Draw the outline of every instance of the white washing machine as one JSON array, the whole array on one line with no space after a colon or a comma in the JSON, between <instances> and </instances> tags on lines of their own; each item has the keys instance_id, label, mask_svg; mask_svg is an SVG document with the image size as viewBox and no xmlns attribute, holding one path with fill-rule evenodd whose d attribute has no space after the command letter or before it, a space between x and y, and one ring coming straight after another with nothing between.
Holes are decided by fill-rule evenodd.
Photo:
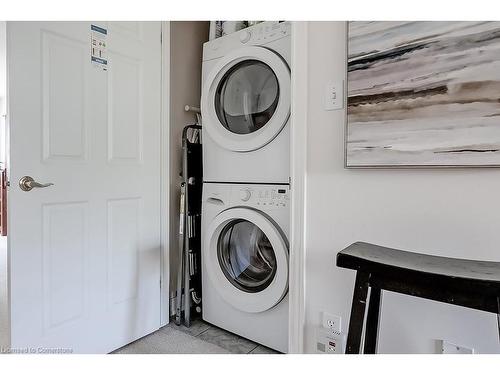
<instances>
[{"instance_id":1,"label":"white washing machine","mask_svg":"<svg viewBox=\"0 0 500 375\"><path fill-rule=\"evenodd\" d=\"M289 191L287 186L279 185L215 184L204 184L202 214L202 275L203 319L217 326L279 351L288 352L288 294L289 254L288 245L289 223Z\"/></svg>"},{"instance_id":2,"label":"white washing machine","mask_svg":"<svg viewBox=\"0 0 500 375\"><path fill-rule=\"evenodd\" d=\"M203 144L204 182L228 182L289 183L290 169L290 132L289 128L290 106L290 76L291 24L287 22L264 22L235 33L205 43L203 49L202 89L201 108L203 120Z\"/></svg>"}]
</instances>

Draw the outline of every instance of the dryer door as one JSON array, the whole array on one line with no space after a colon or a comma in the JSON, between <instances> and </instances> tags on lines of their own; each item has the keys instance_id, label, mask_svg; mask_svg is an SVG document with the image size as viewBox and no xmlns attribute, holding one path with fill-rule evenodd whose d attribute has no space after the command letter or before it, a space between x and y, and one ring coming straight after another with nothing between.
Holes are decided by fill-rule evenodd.
<instances>
[{"instance_id":1,"label":"dryer door","mask_svg":"<svg viewBox=\"0 0 500 375\"><path fill-rule=\"evenodd\" d=\"M252 46L239 49L223 57L208 75L204 83L202 98L202 108L203 124L209 134L220 146L233 151L244 152L256 150L271 142L279 133L287 122L290 114L290 70L285 61L277 54L263 47Z\"/></svg>"},{"instance_id":2,"label":"dryer door","mask_svg":"<svg viewBox=\"0 0 500 375\"><path fill-rule=\"evenodd\" d=\"M206 243L208 247L205 256L206 270L218 293L230 304L237 309L247 312L262 312L272 308L282 300L288 289L288 245L286 239L273 220L258 211L247 208L236 207L222 212L213 221L207 231Z\"/></svg>"}]
</instances>

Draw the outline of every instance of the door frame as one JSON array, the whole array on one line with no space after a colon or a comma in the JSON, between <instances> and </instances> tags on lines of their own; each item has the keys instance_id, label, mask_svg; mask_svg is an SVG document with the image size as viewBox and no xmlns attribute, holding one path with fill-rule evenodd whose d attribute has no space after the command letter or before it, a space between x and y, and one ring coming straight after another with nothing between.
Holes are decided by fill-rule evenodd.
<instances>
[{"instance_id":1,"label":"door frame","mask_svg":"<svg viewBox=\"0 0 500 375\"><path fill-rule=\"evenodd\" d=\"M291 52L291 104L290 123L291 127L290 148L290 185L291 199L289 277L289 353L304 353L305 307L305 271L306 216L307 138L308 91L308 21L292 21ZM162 287L161 291L162 301L161 326L168 324L170 319L169 312L170 304L169 285L169 256L170 252L169 245L170 207L169 202L170 186L167 182L170 175L169 152L170 132L169 134L170 88L170 21L162 21L162 104L161 167L161 234L162 244L161 248L162 260Z\"/></svg>"},{"instance_id":2,"label":"door frame","mask_svg":"<svg viewBox=\"0 0 500 375\"><path fill-rule=\"evenodd\" d=\"M169 283L170 279L170 253L169 244L170 238L169 234L170 222L170 178L170 150L169 146L170 142L170 40L170 21L161 21L161 74L162 78L161 91L161 126L160 135L161 139L160 152L161 157L160 166L160 176L161 180L160 193L160 214L161 248L161 274L160 289L161 299L160 326L168 325L170 318L170 298L169 293L170 287Z\"/></svg>"},{"instance_id":3,"label":"door frame","mask_svg":"<svg viewBox=\"0 0 500 375\"><path fill-rule=\"evenodd\" d=\"M306 259L306 222L307 162L307 127L308 105L308 22L304 21L292 21L291 71L291 104L290 171L291 179L290 184L291 198L290 247L289 314L289 353L304 353L305 305L306 291L305 287Z\"/></svg>"}]
</instances>

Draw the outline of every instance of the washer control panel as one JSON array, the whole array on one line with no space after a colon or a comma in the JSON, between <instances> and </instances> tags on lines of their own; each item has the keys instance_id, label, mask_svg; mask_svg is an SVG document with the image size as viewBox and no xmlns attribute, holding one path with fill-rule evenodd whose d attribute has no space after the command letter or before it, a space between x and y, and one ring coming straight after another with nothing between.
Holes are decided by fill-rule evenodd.
<instances>
[{"instance_id":1,"label":"washer control panel","mask_svg":"<svg viewBox=\"0 0 500 375\"><path fill-rule=\"evenodd\" d=\"M281 186L263 186L255 185L253 186L246 186L238 188L238 198L240 203L258 208L281 208L288 207L290 198L289 194L289 190L287 186L279 187Z\"/></svg>"}]
</instances>

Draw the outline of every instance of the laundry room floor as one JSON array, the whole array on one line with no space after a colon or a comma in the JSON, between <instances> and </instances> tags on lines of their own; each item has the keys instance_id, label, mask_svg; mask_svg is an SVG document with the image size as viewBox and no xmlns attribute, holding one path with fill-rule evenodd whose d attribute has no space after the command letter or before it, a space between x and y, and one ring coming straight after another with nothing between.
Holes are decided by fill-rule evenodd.
<instances>
[{"instance_id":1,"label":"laundry room floor","mask_svg":"<svg viewBox=\"0 0 500 375\"><path fill-rule=\"evenodd\" d=\"M7 237L0 237L0 349L6 347L8 342L8 305L7 300L8 296L7 289Z\"/></svg>"},{"instance_id":2,"label":"laundry room floor","mask_svg":"<svg viewBox=\"0 0 500 375\"><path fill-rule=\"evenodd\" d=\"M113 352L113 354L278 354L278 352L204 322L200 320L195 320L189 328L182 326L178 326L172 322L168 325L153 333Z\"/></svg>"}]
</instances>

